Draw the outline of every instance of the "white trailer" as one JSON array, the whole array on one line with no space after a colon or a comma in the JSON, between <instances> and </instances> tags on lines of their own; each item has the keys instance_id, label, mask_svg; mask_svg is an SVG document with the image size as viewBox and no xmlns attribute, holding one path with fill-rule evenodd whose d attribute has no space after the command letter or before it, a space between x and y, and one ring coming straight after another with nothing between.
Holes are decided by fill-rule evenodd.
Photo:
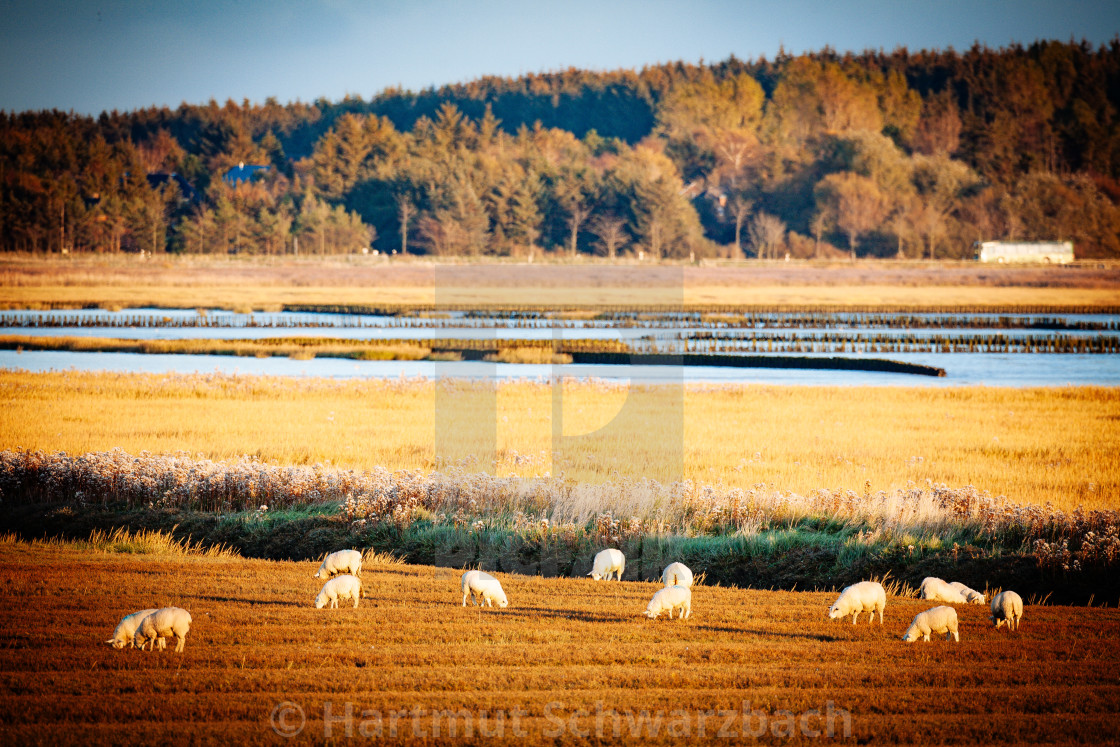
<instances>
[{"instance_id":1,"label":"white trailer","mask_svg":"<svg viewBox=\"0 0 1120 747\"><path fill-rule=\"evenodd\" d=\"M1074 261L1074 250L1072 241L1038 241L1034 242L988 241L979 243L977 258L980 262L1066 264Z\"/></svg>"}]
</instances>

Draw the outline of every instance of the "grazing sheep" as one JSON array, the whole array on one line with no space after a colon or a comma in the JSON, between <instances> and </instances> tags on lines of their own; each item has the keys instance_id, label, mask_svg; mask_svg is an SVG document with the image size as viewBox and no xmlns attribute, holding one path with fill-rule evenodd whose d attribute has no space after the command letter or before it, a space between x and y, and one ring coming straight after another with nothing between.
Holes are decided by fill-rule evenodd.
<instances>
[{"instance_id":1,"label":"grazing sheep","mask_svg":"<svg viewBox=\"0 0 1120 747\"><path fill-rule=\"evenodd\" d=\"M957 590L963 597L967 603L974 604L983 604L987 601L985 595L968 587L961 582L950 582L949 586Z\"/></svg>"},{"instance_id":2,"label":"grazing sheep","mask_svg":"<svg viewBox=\"0 0 1120 747\"><path fill-rule=\"evenodd\" d=\"M360 577L362 561L362 554L355 550L340 550L326 556L317 572L313 576L313 578L329 578L335 574L348 573Z\"/></svg>"},{"instance_id":3,"label":"grazing sheep","mask_svg":"<svg viewBox=\"0 0 1120 747\"><path fill-rule=\"evenodd\" d=\"M134 645L142 650L150 643L152 646L150 650L154 650L158 638L161 651L165 648L164 639L172 637L176 640L175 652L182 652L185 645L185 638L189 631L192 619L188 611L177 607L165 607L154 612L143 618L138 627L134 636Z\"/></svg>"},{"instance_id":4,"label":"grazing sheep","mask_svg":"<svg viewBox=\"0 0 1120 747\"><path fill-rule=\"evenodd\" d=\"M329 603L331 609L337 608L339 600L353 599L353 608L358 608L361 594L361 582L356 576L345 574L328 580L315 598L314 602L316 609L321 609Z\"/></svg>"},{"instance_id":5,"label":"grazing sheep","mask_svg":"<svg viewBox=\"0 0 1120 747\"><path fill-rule=\"evenodd\" d=\"M462 606L466 606L468 595L473 605L483 605L492 607L495 600L500 608L508 607L508 600L498 580L491 575L479 570L471 570L464 573L461 580L461 588L463 592L463 601ZM474 598L477 593L478 601Z\"/></svg>"},{"instance_id":6,"label":"grazing sheep","mask_svg":"<svg viewBox=\"0 0 1120 747\"><path fill-rule=\"evenodd\" d=\"M848 615L852 615L852 625L856 624L859 614L865 611L869 612L869 623L874 621L875 612L878 611L881 626L883 622L883 613L886 603L886 592L881 583L870 581L862 581L844 588L840 596L829 609L829 619L835 619L842 618Z\"/></svg>"},{"instance_id":7,"label":"grazing sheep","mask_svg":"<svg viewBox=\"0 0 1120 747\"><path fill-rule=\"evenodd\" d=\"M1023 614L1023 600L1015 591L1003 591L992 598L991 606L991 620L995 625L997 629L1006 622L1010 630L1018 630L1019 622Z\"/></svg>"},{"instance_id":8,"label":"grazing sheep","mask_svg":"<svg viewBox=\"0 0 1120 747\"><path fill-rule=\"evenodd\" d=\"M961 592L940 578L932 577L926 577L919 587L921 599L957 604L963 604L967 601Z\"/></svg>"},{"instance_id":9,"label":"grazing sheep","mask_svg":"<svg viewBox=\"0 0 1120 747\"><path fill-rule=\"evenodd\" d=\"M620 581L625 568L625 557L620 550L611 548L600 551L595 557L592 570L588 575L597 581L602 579L609 580L613 572L616 576L616 580Z\"/></svg>"},{"instance_id":10,"label":"grazing sheep","mask_svg":"<svg viewBox=\"0 0 1120 747\"><path fill-rule=\"evenodd\" d=\"M127 615L121 619L115 629L111 638L105 642L117 649L122 649L127 646L135 647L135 632L145 617L157 611L156 609L146 609Z\"/></svg>"},{"instance_id":11,"label":"grazing sheep","mask_svg":"<svg viewBox=\"0 0 1120 747\"><path fill-rule=\"evenodd\" d=\"M690 569L680 562L674 562L665 568L662 575L662 581L666 587L673 586L691 587L693 580L693 575Z\"/></svg>"},{"instance_id":12,"label":"grazing sheep","mask_svg":"<svg viewBox=\"0 0 1120 747\"><path fill-rule=\"evenodd\" d=\"M495 577L481 570L467 570L461 578L461 589L463 593L462 606L465 607L469 597L472 604L476 606L475 593L471 586L471 582L497 581ZM479 594L479 600L484 601L480 592Z\"/></svg>"},{"instance_id":13,"label":"grazing sheep","mask_svg":"<svg viewBox=\"0 0 1120 747\"><path fill-rule=\"evenodd\" d=\"M689 617L691 612L691 592L689 588L682 586L668 586L657 591L649 603L645 612L646 616L652 619L657 618L661 612L669 611L669 619L673 619L673 612L679 609L680 613L679 617L683 619Z\"/></svg>"},{"instance_id":14,"label":"grazing sheep","mask_svg":"<svg viewBox=\"0 0 1120 747\"><path fill-rule=\"evenodd\" d=\"M945 606L938 606L920 613L914 617L911 624L901 639L906 642L916 642L920 636L924 641L930 641L930 633L945 634L948 641L951 635L955 641L959 642L957 611L953 607Z\"/></svg>"}]
</instances>

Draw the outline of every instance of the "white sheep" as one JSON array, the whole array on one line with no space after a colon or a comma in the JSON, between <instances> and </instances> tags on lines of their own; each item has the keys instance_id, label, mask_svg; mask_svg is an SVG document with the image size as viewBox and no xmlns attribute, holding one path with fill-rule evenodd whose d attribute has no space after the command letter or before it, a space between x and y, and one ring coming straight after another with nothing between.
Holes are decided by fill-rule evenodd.
<instances>
[{"instance_id":1,"label":"white sheep","mask_svg":"<svg viewBox=\"0 0 1120 747\"><path fill-rule=\"evenodd\" d=\"M665 568L662 575L662 581L666 587L673 586L682 586L688 588L693 584L693 575L690 569L680 562L674 562Z\"/></svg>"},{"instance_id":2,"label":"white sheep","mask_svg":"<svg viewBox=\"0 0 1120 747\"><path fill-rule=\"evenodd\" d=\"M144 618L158 610L154 609L146 609L127 615L121 619L115 629L111 638L105 642L111 645L116 649L122 649L127 646L135 647L135 632Z\"/></svg>"},{"instance_id":3,"label":"white sheep","mask_svg":"<svg viewBox=\"0 0 1120 747\"><path fill-rule=\"evenodd\" d=\"M649 603L645 612L646 616L652 619L657 618L661 612L669 611L669 619L673 619L673 612L679 609L680 613L679 617L683 619L689 617L691 613L691 590L683 586L668 586L657 591Z\"/></svg>"},{"instance_id":4,"label":"white sheep","mask_svg":"<svg viewBox=\"0 0 1120 747\"><path fill-rule=\"evenodd\" d=\"M172 637L176 640L175 652L182 652L185 645L185 639L193 619L187 610L177 607L165 607L148 615L141 620L134 636L134 645L142 650L150 643L153 651L158 640L161 651L165 646L164 639Z\"/></svg>"},{"instance_id":5,"label":"white sheep","mask_svg":"<svg viewBox=\"0 0 1120 747\"><path fill-rule=\"evenodd\" d=\"M881 583L872 581L862 581L844 588L839 597L829 609L829 619L837 619L852 615L852 624L855 625L860 614L865 611L869 612L869 623L874 621L875 612L878 611L881 626L883 622L883 613L886 603L886 592Z\"/></svg>"},{"instance_id":6,"label":"white sheep","mask_svg":"<svg viewBox=\"0 0 1120 747\"><path fill-rule=\"evenodd\" d=\"M949 586L957 590L963 597L967 603L974 604L983 604L987 601L984 594L970 588L961 582L950 582Z\"/></svg>"},{"instance_id":7,"label":"white sheep","mask_svg":"<svg viewBox=\"0 0 1120 747\"><path fill-rule=\"evenodd\" d=\"M494 576L479 570L469 570L463 574L461 581L461 588L463 592L463 606L465 607L468 596L470 597L472 604L483 605L492 607L495 601L501 609L508 606L508 599L498 580ZM478 601L474 598L477 593Z\"/></svg>"},{"instance_id":8,"label":"white sheep","mask_svg":"<svg viewBox=\"0 0 1120 747\"><path fill-rule=\"evenodd\" d=\"M620 581L625 568L625 557L620 550L611 548L600 551L595 557L592 570L588 575L597 581L602 579L609 580L613 572L616 576L616 580Z\"/></svg>"},{"instance_id":9,"label":"white sheep","mask_svg":"<svg viewBox=\"0 0 1120 747\"><path fill-rule=\"evenodd\" d=\"M461 576L461 589L463 593L462 606L466 606L467 601L469 597L472 604L476 604L474 591L471 587L472 580L476 582L491 581L498 581L495 577L481 570L468 570ZM482 600L482 596L479 592L479 599Z\"/></svg>"},{"instance_id":10,"label":"white sheep","mask_svg":"<svg viewBox=\"0 0 1120 747\"><path fill-rule=\"evenodd\" d=\"M967 603L966 599L961 592L940 578L932 577L926 577L922 582L919 588L919 598L927 600L958 604Z\"/></svg>"},{"instance_id":11,"label":"white sheep","mask_svg":"<svg viewBox=\"0 0 1120 747\"><path fill-rule=\"evenodd\" d=\"M924 641L930 641L930 633L945 634L948 641L951 635L955 641L959 642L957 611L952 607L942 605L930 609L916 615L913 619L911 624L901 639L906 642L916 642L920 636Z\"/></svg>"},{"instance_id":12,"label":"white sheep","mask_svg":"<svg viewBox=\"0 0 1120 747\"><path fill-rule=\"evenodd\" d=\"M1006 622L1010 630L1018 630L1019 622L1023 614L1023 600L1016 592L1007 590L998 594L991 600L991 620L995 625L997 629Z\"/></svg>"},{"instance_id":13,"label":"white sheep","mask_svg":"<svg viewBox=\"0 0 1120 747\"><path fill-rule=\"evenodd\" d=\"M348 573L360 578L362 559L362 554L355 550L342 550L327 554L318 570L312 578L329 578L335 574Z\"/></svg>"},{"instance_id":14,"label":"white sheep","mask_svg":"<svg viewBox=\"0 0 1120 747\"><path fill-rule=\"evenodd\" d=\"M358 607L361 594L361 581L353 575L343 574L327 581L313 601L317 609L321 609L329 603L331 609L337 608L340 600L352 599L354 608Z\"/></svg>"}]
</instances>

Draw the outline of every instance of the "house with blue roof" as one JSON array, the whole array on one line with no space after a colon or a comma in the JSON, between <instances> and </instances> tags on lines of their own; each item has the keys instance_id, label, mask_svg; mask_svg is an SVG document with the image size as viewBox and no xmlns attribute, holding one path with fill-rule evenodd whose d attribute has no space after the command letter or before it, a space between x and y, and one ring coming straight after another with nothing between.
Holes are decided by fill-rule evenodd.
<instances>
[{"instance_id":1,"label":"house with blue roof","mask_svg":"<svg viewBox=\"0 0 1120 747\"><path fill-rule=\"evenodd\" d=\"M240 162L238 165L229 169L224 173L223 178L226 182L232 186L237 186L242 183L251 181L256 174L266 172L272 167L270 165L250 164Z\"/></svg>"}]
</instances>

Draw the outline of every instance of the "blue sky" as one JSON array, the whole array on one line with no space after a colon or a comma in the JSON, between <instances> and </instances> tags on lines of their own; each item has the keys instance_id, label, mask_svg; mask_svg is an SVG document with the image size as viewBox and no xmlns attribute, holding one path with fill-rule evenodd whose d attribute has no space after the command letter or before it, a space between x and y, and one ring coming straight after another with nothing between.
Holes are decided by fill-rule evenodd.
<instances>
[{"instance_id":1,"label":"blue sky","mask_svg":"<svg viewBox=\"0 0 1120 747\"><path fill-rule=\"evenodd\" d=\"M50 108L93 114L105 110L244 99L259 103L271 95L282 103L357 95L367 99L392 85L414 90L491 75L509 76L574 67L605 71L673 61L719 61L733 54L743 59L774 56L780 46L792 54L830 46L838 50L947 48L966 49L977 41L992 47L1050 39L1107 44L1120 34L1120 1L1080 0L1048 1L1032 0L599 0L417 0L411 1L297 0L0 0L0 109L10 111Z\"/></svg>"}]
</instances>

